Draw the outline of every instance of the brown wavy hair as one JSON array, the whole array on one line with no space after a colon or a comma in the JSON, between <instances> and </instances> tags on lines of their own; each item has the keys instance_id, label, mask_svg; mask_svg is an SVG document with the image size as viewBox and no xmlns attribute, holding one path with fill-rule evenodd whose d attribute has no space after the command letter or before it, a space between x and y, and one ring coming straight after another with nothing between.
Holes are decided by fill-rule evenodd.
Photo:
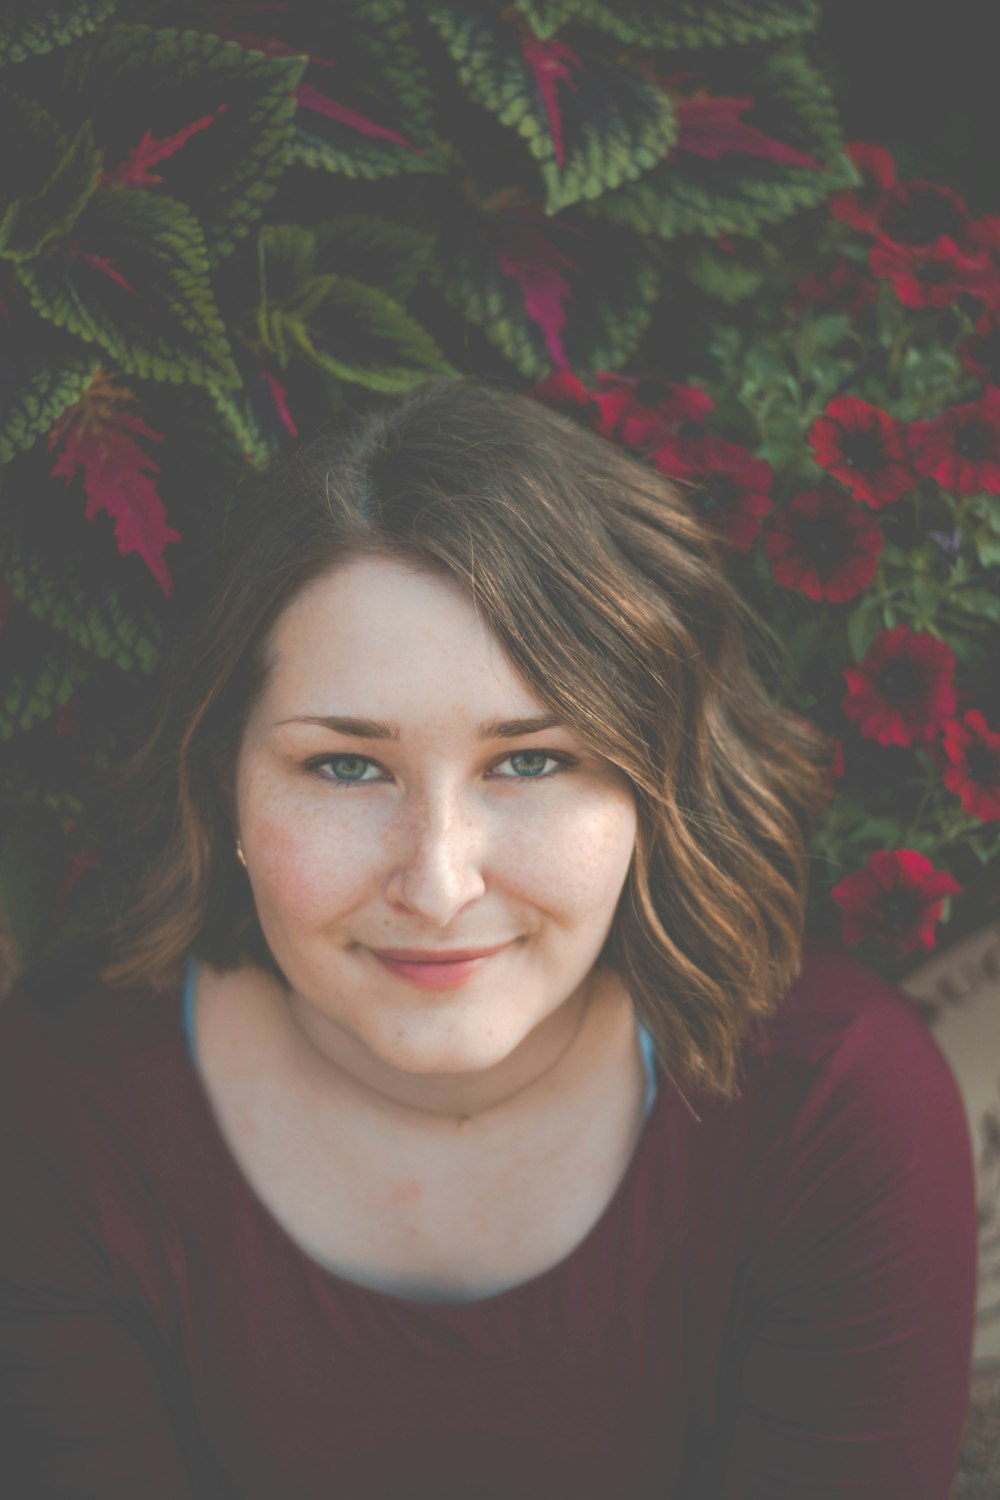
<instances>
[{"instance_id":1,"label":"brown wavy hair","mask_svg":"<svg viewBox=\"0 0 1000 1500\"><path fill-rule=\"evenodd\" d=\"M269 639L279 614L311 580L355 556L399 559L459 580L535 697L629 777L637 803L637 846L600 959L620 972L668 1077L731 1098L739 1094L741 1041L773 1012L801 966L812 828L825 798L830 743L815 725L769 695L747 650L755 639L772 658L779 644L726 576L722 544L683 491L624 450L539 402L486 380L432 380L372 410L330 424L239 484L219 526L209 584L170 656L156 727L107 780L116 803L123 897L105 925L104 983L175 985L189 949L223 970L247 959L285 982L258 925L248 880L234 853L229 783L246 719L271 670Z\"/></svg>"}]
</instances>

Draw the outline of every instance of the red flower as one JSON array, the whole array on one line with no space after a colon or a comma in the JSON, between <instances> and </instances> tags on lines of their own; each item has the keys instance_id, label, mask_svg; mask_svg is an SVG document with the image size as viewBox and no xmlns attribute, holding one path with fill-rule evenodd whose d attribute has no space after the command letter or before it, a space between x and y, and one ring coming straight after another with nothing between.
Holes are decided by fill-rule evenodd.
<instances>
[{"instance_id":1,"label":"red flower","mask_svg":"<svg viewBox=\"0 0 1000 1500\"><path fill-rule=\"evenodd\" d=\"M690 436L703 437L705 419L715 406L713 400L701 387L672 382L657 374L627 376L604 372L597 374L598 430L606 436L621 438L626 444L650 451L688 428L697 429Z\"/></svg>"},{"instance_id":2,"label":"red flower","mask_svg":"<svg viewBox=\"0 0 1000 1500\"><path fill-rule=\"evenodd\" d=\"M843 911L842 940L844 947L851 947L864 938L873 938L896 945L903 952L934 947L934 925L940 918L943 897L960 893L962 888L947 871L935 869L926 855L912 848L893 851L877 851L870 856L864 869L840 881L831 891L831 897Z\"/></svg>"},{"instance_id":3,"label":"red flower","mask_svg":"<svg viewBox=\"0 0 1000 1500\"><path fill-rule=\"evenodd\" d=\"M969 221L964 199L959 192L945 185L922 179L911 179L903 183L897 183L891 190L881 218L881 234L898 245L913 247L928 247L942 235L956 242L964 242Z\"/></svg>"},{"instance_id":4,"label":"red flower","mask_svg":"<svg viewBox=\"0 0 1000 1500\"><path fill-rule=\"evenodd\" d=\"M564 366L556 369L548 376L527 390L527 395L557 409L573 412L585 412L589 415L596 413L596 397L570 369Z\"/></svg>"},{"instance_id":5,"label":"red flower","mask_svg":"<svg viewBox=\"0 0 1000 1500\"><path fill-rule=\"evenodd\" d=\"M715 437L689 438L681 437L662 447L653 456L655 467L671 477L696 481L689 493L701 516L738 551L748 550L760 531L760 518L771 510L770 490L773 474L769 464L736 445Z\"/></svg>"},{"instance_id":6,"label":"red flower","mask_svg":"<svg viewBox=\"0 0 1000 1500\"><path fill-rule=\"evenodd\" d=\"M962 252L954 240L940 235L930 246L909 248L898 244L880 235L870 254L870 269L876 277L890 279L897 296L904 306L916 308L948 305L964 293L986 299L995 288L998 276L988 257L980 253L969 255Z\"/></svg>"},{"instance_id":7,"label":"red flower","mask_svg":"<svg viewBox=\"0 0 1000 1500\"><path fill-rule=\"evenodd\" d=\"M986 287L982 294L990 307L996 310L1000 304L1000 216L989 215L972 222L968 228L967 242L973 254L980 253L987 257L994 270L994 279Z\"/></svg>"},{"instance_id":8,"label":"red flower","mask_svg":"<svg viewBox=\"0 0 1000 1500\"><path fill-rule=\"evenodd\" d=\"M914 632L904 624L880 632L861 665L844 669L843 674L849 690L840 703L846 717L857 724L862 735L883 745L911 746L914 742L932 739L955 712L955 692L952 680L956 661L950 646L932 634Z\"/></svg>"},{"instance_id":9,"label":"red flower","mask_svg":"<svg viewBox=\"0 0 1000 1500\"><path fill-rule=\"evenodd\" d=\"M854 259L841 255L834 260L826 274L809 273L798 281L788 304L790 313L795 317L813 309L834 312L845 312L856 321L875 301L878 289L876 281L869 275L867 264L863 267Z\"/></svg>"},{"instance_id":10,"label":"red flower","mask_svg":"<svg viewBox=\"0 0 1000 1500\"><path fill-rule=\"evenodd\" d=\"M842 603L855 597L865 589L877 573L877 560L885 542L879 525L843 492L828 487L803 491L770 522L761 545L777 583L805 594L810 600Z\"/></svg>"},{"instance_id":11,"label":"red flower","mask_svg":"<svg viewBox=\"0 0 1000 1500\"><path fill-rule=\"evenodd\" d=\"M1000 388L988 385L978 400L949 408L936 418L909 424L907 439L914 467L922 474L932 476L945 488L963 496L983 492L1000 493Z\"/></svg>"},{"instance_id":12,"label":"red flower","mask_svg":"<svg viewBox=\"0 0 1000 1500\"><path fill-rule=\"evenodd\" d=\"M959 795L963 811L986 822L1000 819L1000 734L990 730L980 709L972 709L946 723L937 759L943 765L942 780L949 789Z\"/></svg>"},{"instance_id":13,"label":"red flower","mask_svg":"<svg viewBox=\"0 0 1000 1500\"><path fill-rule=\"evenodd\" d=\"M824 414L812 424L808 436L817 464L847 487L855 497L875 508L898 501L914 484L904 440L902 424L880 409L856 397L840 395L829 403Z\"/></svg>"},{"instance_id":14,"label":"red flower","mask_svg":"<svg viewBox=\"0 0 1000 1500\"><path fill-rule=\"evenodd\" d=\"M830 198L830 209L834 217L859 230L874 233L889 201L890 192L897 184L896 164L890 152L881 146L858 142L847 145L847 155L862 174L863 182L859 188L839 192Z\"/></svg>"},{"instance_id":15,"label":"red flower","mask_svg":"<svg viewBox=\"0 0 1000 1500\"><path fill-rule=\"evenodd\" d=\"M969 373L990 384L1000 386L1000 327L989 311L983 311L975 324L974 332L959 343L958 352L964 367Z\"/></svg>"}]
</instances>

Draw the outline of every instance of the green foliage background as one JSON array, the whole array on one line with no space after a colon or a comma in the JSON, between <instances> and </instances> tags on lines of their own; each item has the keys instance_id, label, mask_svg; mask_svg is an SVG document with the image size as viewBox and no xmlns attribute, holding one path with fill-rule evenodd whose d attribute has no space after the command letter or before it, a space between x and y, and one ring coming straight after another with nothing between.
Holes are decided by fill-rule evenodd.
<instances>
[{"instance_id":1,"label":"green foliage background","mask_svg":"<svg viewBox=\"0 0 1000 1500\"><path fill-rule=\"evenodd\" d=\"M707 369L727 323L774 324L782 266L809 262L831 192L856 183L833 97L809 50L821 12L817 0L623 0L339 0L335 6L198 4L185 0L19 0L0 20L0 351L0 792L0 904L25 961L85 847L94 776L132 744L156 696L158 667L191 571L237 477L330 412L404 390L431 374L473 372L527 388L566 362L579 377L648 366L678 380ZM696 144L691 101L743 101L739 119L778 149Z\"/></svg>"}]
</instances>

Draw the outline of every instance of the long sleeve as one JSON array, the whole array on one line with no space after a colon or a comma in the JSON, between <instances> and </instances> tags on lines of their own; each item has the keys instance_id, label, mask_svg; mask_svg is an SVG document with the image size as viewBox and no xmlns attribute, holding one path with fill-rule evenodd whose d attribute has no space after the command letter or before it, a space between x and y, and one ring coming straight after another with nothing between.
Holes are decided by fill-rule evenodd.
<instances>
[{"instance_id":1,"label":"long sleeve","mask_svg":"<svg viewBox=\"0 0 1000 1500\"><path fill-rule=\"evenodd\" d=\"M738 1381L736 1408L719 1500L948 1500L957 1467L969 1399L977 1265L977 1226L973 1159L964 1106L948 1065L919 1017L896 1006L861 1018L842 1047L823 1088L807 1096L791 1126L754 1271L760 1300Z\"/></svg>"},{"instance_id":2,"label":"long sleeve","mask_svg":"<svg viewBox=\"0 0 1000 1500\"><path fill-rule=\"evenodd\" d=\"M0 1188L3 1222L0 1245L0 1489L5 1494L46 1500L193 1500L163 1390L152 1359L121 1308L88 1177L86 1123L76 1110L72 1088L34 1025L5 1025L0 1108Z\"/></svg>"}]
</instances>

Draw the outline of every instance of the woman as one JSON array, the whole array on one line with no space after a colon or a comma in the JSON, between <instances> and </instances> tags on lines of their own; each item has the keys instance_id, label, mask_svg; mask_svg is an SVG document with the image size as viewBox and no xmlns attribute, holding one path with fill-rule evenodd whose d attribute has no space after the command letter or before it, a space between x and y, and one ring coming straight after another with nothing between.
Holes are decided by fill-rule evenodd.
<instances>
[{"instance_id":1,"label":"woman","mask_svg":"<svg viewBox=\"0 0 1000 1500\"><path fill-rule=\"evenodd\" d=\"M17 1495L379 1500L868 1497L945 1500L957 1465L969 1389L976 1246L973 1165L962 1103L943 1057L903 994L827 943L804 938L810 828L825 795L826 740L767 695L746 647L756 623L726 578L712 537L680 494L652 470L528 398L471 379L436 383L312 439L242 487L221 526L218 572L174 657L160 722L111 783L129 797L104 863L123 872L90 973L40 965L1 1012L4 1191L14 1211L0 1253L3 1395Z\"/></svg>"}]
</instances>

